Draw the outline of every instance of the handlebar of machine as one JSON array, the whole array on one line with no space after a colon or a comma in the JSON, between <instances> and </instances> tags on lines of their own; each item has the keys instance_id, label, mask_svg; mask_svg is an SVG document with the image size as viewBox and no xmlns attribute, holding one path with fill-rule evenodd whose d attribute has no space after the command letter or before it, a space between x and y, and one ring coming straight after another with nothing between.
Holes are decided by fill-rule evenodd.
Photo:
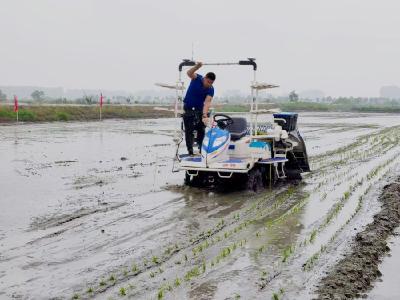
<instances>
[{"instance_id":1,"label":"handlebar of machine","mask_svg":"<svg viewBox=\"0 0 400 300\"><path fill-rule=\"evenodd\" d=\"M203 65L247 65L253 66L253 70L256 71L257 69L257 65L255 61L255 58L249 58L246 60L241 60L238 62L232 62L212 63L203 63ZM179 65L179 71L181 72L184 66L194 66L196 63L193 61L188 59L184 59Z\"/></svg>"}]
</instances>

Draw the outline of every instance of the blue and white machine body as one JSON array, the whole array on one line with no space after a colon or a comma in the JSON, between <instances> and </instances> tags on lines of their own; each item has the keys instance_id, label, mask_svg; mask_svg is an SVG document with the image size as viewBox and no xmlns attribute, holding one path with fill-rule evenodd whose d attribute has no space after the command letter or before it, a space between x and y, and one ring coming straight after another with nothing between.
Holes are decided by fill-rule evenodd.
<instances>
[{"instance_id":1,"label":"blue and white machine body","mask_svg":"<svg viewBox=\"0 0 400 300\"><path fill-rule=\"evenodd\" d=\"M224 160L228 159L228 151L230 140L231 135L230 135L229 131L215 127L211 128L206 128L205 136L201 147L202 151L201 150L201 155L202 159L206 162L206 167L213 163Z\"/></svg>"}]
</instances>

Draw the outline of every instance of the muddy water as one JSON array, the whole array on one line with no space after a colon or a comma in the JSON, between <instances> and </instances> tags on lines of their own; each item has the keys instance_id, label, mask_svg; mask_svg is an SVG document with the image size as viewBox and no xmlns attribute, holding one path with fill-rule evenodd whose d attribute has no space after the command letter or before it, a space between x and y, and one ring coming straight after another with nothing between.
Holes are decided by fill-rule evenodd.
<instances>
[{"instance_id":1,"label":"muddy water","mask_svg":"<svg viewBox=\"0 0 400 300\"><path fill-rule=\"evenodd\" d=\"M379 269L382 274L382 278L375 284L374 288L368 295L367 299L374 300L386 300L395 299L399 298L400 292L400 287L398 283L398 268L400 261L400 239L398 235L400 235L399 229L396 231L397 236L389 240L390 256L384 258L382 265Z\"/></svg>"},{"instance_id":2,"label":"muddy water","mask_svg":"<svg viewBox=\"0 0 400 300\"><path fill-rule=\"evenodd\" d=\"M320 114L310 113L300 115L300 127L307 144L314 172L306 176L301 185L280 184L273 190L255 194L244 192L227 193L183 187L183 173L171 173L174 150L172 141L174 120L105 121L100 123L58 123L0 127L0 202L3 208L0 212L0 298L18 297L23 299L80 298L118 299L124 297L144 299L223 299L227 298L264 299L276 295L284 299L309 298L321 272L334 261L334 257L346 249L345 245L367 222L379 205L374 199L387 173L397 164L399 131L400 119L395 115L372 114Z\"/></svg>"}]
</instances>

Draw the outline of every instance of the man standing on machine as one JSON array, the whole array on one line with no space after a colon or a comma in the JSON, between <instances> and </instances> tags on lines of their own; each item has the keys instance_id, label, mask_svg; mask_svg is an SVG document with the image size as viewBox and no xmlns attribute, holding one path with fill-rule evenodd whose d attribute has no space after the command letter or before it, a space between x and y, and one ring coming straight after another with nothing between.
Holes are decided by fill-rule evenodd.
<instances>
[{"instance_id":1,"label":"man standing on machine","mask_svg":"<svg viewBox=\"0 0 400 300\"><path fill-rule=\"evenodd\" d=\"M193 133L195 129L197 132L197 143L201 153L201 147L205 132L205 127L208 121L208 114L214 92L213 83L216 77L214 73L210 72L205 75L205 77L195 72L202 67L202 62L197 62L192 68L187 71L187 75L191 78L191 81L184 99L184 110L183 119L185 131L185 139L187 148L189 155L193 155L193 140L194 138Z\"/></svg>"}]
</instances>

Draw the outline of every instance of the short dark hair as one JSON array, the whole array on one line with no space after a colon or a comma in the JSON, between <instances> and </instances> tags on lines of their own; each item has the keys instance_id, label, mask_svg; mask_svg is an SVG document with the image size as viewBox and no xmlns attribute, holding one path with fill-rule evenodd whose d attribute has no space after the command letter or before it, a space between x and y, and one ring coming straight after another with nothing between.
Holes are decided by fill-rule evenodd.
<instances>
[{"instance_id":1,"label":"short dark hair","mask_svg":"<svg viewBox=\"0 0 400 300\"><path fill-rule=\"evenodd\" d=\"M215 81L216 77L215 73L211 72L208 72L205 77L213 81Z\"/></svg>"}]
</instances>

